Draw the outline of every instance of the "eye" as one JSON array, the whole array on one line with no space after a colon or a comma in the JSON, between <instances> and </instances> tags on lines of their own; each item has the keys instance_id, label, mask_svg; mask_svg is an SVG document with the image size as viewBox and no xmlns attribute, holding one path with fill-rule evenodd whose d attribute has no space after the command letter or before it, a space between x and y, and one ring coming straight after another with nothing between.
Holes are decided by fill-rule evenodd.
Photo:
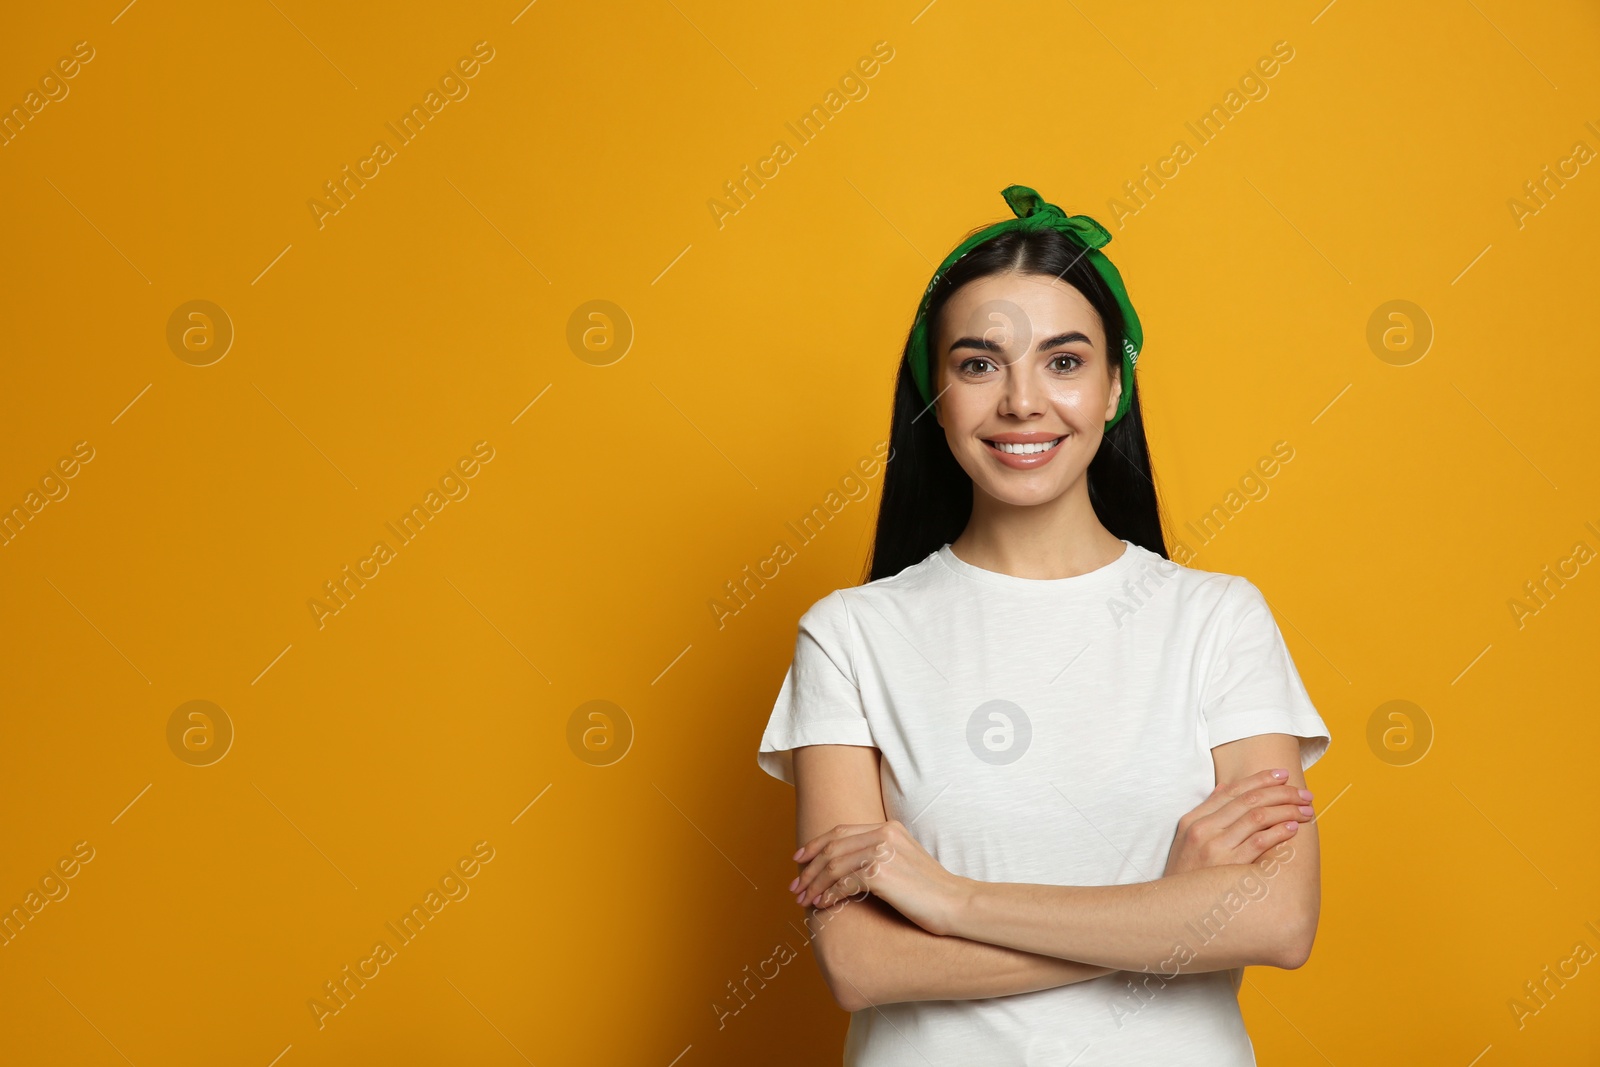
<instances>
[{"instance_id":1,"label":"eye","mask_svg":"<svg viewBox=\"0 0 1600 1067\"><path fill-rule=\"evenodd\" d=\"M1068 365L1063 367L1057 368L1065 372L1069 372L1084 364L1085 361L1082 358L1072 354L1065 353L1052 357L1051 364L1054 365L1062 361L1068 361Z\"/></svg>"},{"instance_id":2,"label":"eye","mask_svg":"<svg viewBox=\"0 0 1600 1067\"><path fill-rule=\"evenodd\" d=\"M974 364L980 364L984 365L988 368L992 369L995 365L990 360L985 357L970 357L960 364L958 369L964 373L970 375L983 373L982 371L976 368Z\"/></svg>"}]
</instances>

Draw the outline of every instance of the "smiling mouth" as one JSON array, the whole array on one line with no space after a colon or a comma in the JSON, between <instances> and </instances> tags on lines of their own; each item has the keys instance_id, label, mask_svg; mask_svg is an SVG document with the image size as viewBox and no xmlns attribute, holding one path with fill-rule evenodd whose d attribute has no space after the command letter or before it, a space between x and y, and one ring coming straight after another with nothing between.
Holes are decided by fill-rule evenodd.
<instances>
[{"instance_id":1,"label":"smiling mouth","mask_svg":"<svg viewBox=\"0 0 1600 1067\"><path fill-rule=\"evenodd\" d=\"M1058 446L1066 438L1064 436L1046 441L1014 444L991 441L985 441L990 448L1004 453L1016 455L1026 455L1047 452Z\"/></svg>"}]
</instances>

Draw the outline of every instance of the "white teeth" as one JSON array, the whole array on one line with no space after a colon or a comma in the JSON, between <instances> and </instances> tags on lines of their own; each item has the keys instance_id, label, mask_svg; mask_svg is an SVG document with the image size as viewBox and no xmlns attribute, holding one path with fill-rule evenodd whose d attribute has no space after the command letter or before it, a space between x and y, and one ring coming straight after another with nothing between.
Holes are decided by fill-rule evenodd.
<instances>
[{"instance_id":1,"label":"white teeth","mask_svg":"<svg viewBox=\"0 0 1600 1067\"><path fill-rule=\"evenodd\" d=\"M1006 453L1023 455L1044 452L1054 448L1059 444L1061 438L1046 442L1015 444L999 442L990 442L991 446Z\"/></svg>"}]
</instances>

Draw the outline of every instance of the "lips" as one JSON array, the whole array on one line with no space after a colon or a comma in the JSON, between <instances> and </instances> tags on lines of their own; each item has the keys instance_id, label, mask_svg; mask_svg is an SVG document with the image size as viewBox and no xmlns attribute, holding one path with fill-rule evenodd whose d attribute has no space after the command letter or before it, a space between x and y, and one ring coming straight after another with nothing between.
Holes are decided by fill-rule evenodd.
<instances>
[{"instance_id":1,"label":"lips","mask_svg":"<svg viewBox=\"0 0 1600 1067\"><path fill-rule=\"evenodd\" d=\"M1059 435L1041 432L1008 432L984 439L987 449L996 460L1003 465L1017 470L1028 470L1041 466L1051 460L1069 434Z\"/></svg>"},{"instance_id":2,"label":"lips","mask_svg":"<svg viewBox=\"0 0 1600 1067\"><path fill-rule=\"evenodd\" d=\"M1058 446L1065 436L1053 438L1042 438L1019 442L998 441L994 439L989 439L985 442L993 449L1011 455L1032 455L1049 451Z\"/></svg>"}]
</instances>

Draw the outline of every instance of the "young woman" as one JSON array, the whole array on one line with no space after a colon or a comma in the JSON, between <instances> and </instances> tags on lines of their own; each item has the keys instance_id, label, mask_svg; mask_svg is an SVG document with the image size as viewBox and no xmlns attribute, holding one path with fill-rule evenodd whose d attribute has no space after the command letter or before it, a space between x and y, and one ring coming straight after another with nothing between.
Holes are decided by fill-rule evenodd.
<instances>
[{"instance_id":1,"label":"young woman","mask_svg":"<svg viewBox=\"0 0 1600 1067\"><path fill-rule=\"evenodd\" d=\"M1003 191L1016 217L973 233L947 257L926 290L899 369L881 509L865 584L829 593L801 617L795 653L759 747L759 767L796 787L800 874L789 888L808 909L818 963L837 1002L852 1013L844 1059L850 1067L953 1065L1253 1065L1236 995L1247 964L1297 968L1308 958L1319 915L1319 852L1304 773L1327 749L1330 734L1308 696L1262 593L1246 578L1177 565L1166 552L1133 370L1143 335L1116 269L1099 249L1111 236L1088 216L1069 216L1022 186Z\"/></svg>"}]
</instances>

